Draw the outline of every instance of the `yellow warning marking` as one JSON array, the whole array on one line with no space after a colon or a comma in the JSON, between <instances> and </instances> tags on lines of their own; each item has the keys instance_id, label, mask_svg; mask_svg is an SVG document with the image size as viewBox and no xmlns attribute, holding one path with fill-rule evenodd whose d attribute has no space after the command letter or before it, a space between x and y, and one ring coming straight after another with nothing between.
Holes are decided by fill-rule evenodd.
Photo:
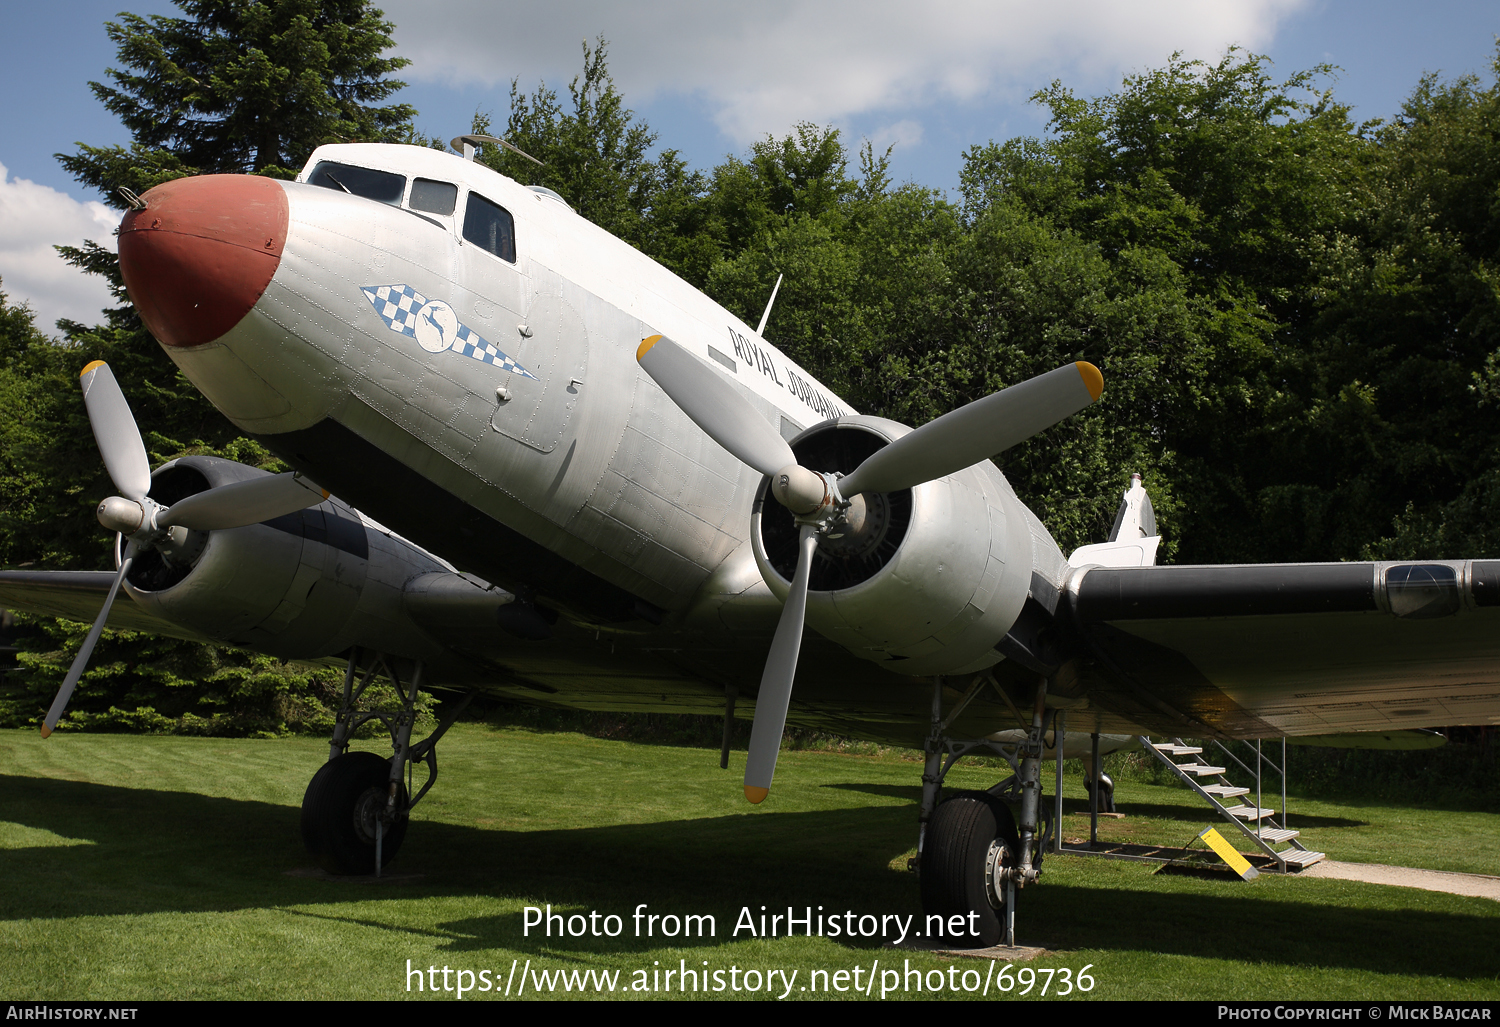
<instances>
[{"instance_id":1,"label":"yellow warning marking","mask_svg":"<svg viewBox=\"0 0 1500 1027\"><path fill-rule=\"evenodd\" d=\"M748 785L744 785L744 791L745 795L749 802L753 804L758 804L766 798L769 790L766 788Z\"/></svg>"},{"instance_id":2,"label":"yellow warning marking","mask_svg":"<svg viewBox=\"0 0 1500 1027\"><path fill-rule=\"evenodd\" d=\"M1233 848L1212 826L1198 834L1224 861L1232 869L1247 881L1255 879L1259 874L1240 853Z\"/></svg>"},{"instance_id":3,"label":"yellow warning marking","mask_svg":"<svg viewBox=\"0 0 1500 1027\"><path fill-rule=\"evenodd\" d=\"M95 360L84 367L80 373L80 377L88 374L95 369L99 367L105 366L105 362L101 360Z\"/></svg>"},{"instance_id":4,"label":"yellow warning marking","mask_svg":"<svg viewBox=\"0 0 1500 1027\"><path fill-rule=\"evenodd\" d=\"M657 334L642 340L637 351L637 357L638 363L663 336Z\"/></svg>"}]
</instances>

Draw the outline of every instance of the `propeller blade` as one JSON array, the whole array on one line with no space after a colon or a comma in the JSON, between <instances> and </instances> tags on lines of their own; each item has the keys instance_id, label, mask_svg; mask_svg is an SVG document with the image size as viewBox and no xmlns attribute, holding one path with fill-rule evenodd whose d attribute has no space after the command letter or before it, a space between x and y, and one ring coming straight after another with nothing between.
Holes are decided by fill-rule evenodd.
<instances>
[{"instance_id":1,"label":"propeller blade","mask_svg":"<svg viewBox=\"0 0 1500 1027\"><path fill-rule=\"evenodd\" d=\"M134 552L128 548L101 610L70 668L61 687L44 720L41 730L42 739L49 737L63 713L88 662L105 625L109 613L120 586L132 563Z\"/></svg>"},{"instance_id":2,"label":"propeller blade","mask_svg":"<svg viewBox=\"0 0 1500 1027\"><path fill-rule=\"evenodd\" d=\"M150 466L141 436L122 391L107 364L102 361L93 361L82 370L80 378L86 408L95 439L108 473L117 489L124 497L138 502L145 497L150 487Z\"/></svg>"},{"instance_id":3,"label":"propeller blade","mask_svg":"<svg viewBox=\"0 0 1500 1027\"><path fill-rule=\"evenodd\" d=\"M638 362L680 409L717 443L747 465L769 476L796 462L793 452L777 430L726 380L672 340L658 334L642 341L637 352Z\"/></svg>"},{"instance_id":4,"label":"propeller blade","mask_svg":"<svg viewBox=\"0 0 1500 1027\"><path fill-rule=\"evenodd\" d=\"M782 738L803 636L808 586L816 543L816 526L803 524L799 534L799 554L793 581L767 658L757 699L744 780L745 796L754 805L766 799L771 784Z\"/></svg>"},{"instance_id":5,"label":"propeller blade","mask_svg":"<svg viewBox=\"0 0 1500 1027\"><path fill-rule=\"evenodd\" d=\"M329 493L294 472L287 473L232 483L189 496L168 508L156 519L159 527L180 526L195 530L219 530L254 524L299 511L328 499Z\"/></svg>"},{"instance_id":6,"label":"propeller blade","mask_svg":"<svg viewBox=\"0 0 1500 1027\"><path fill-rule=\"evenodd\" d=\"M1102 394L1103 377L1094 365L1082 361L1064 366L984 397L946 414L877 451L838 483L840 492L846 499L863 492L893 492L933 480L977 463L1027 439L1088 406Z\"/></svg>"}]
</instances>

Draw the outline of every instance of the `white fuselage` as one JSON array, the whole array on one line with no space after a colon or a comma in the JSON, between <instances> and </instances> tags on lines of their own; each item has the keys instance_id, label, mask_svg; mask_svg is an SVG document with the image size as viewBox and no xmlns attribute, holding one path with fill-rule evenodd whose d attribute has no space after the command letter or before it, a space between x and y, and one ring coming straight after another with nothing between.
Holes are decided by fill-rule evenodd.
<instances>
[{"instance_id":1,"label":"white fuselage","mask_svg":"<svg viewBox=\"0 0 1500 1027\"><path fill-rule=\"evenodd\" d=\"M728 375L785 435L850 409L730 313L644 255L582 218L555 197L537 193L478 164L426 148L356 145L322 147L310 158L397 172L408 180L429 179L458 186L455 216L425 215L324 187L288 182L289 225L285 250L273 280L250 314L224 337L208 345L168 350L185 373L238 427L260 436L282 435L331 419L449 493L568 561L665 610L682 609L705 579L748 537L752 494L761 479L699 431L635 364L635 347L646 335L666 334ZM462 218L471 192L500 205L514 217L515 261L506 260L463 238ZM367 292L395 287L452 310L414 336L390 329ZM493 346L534 376L448 348L457 324Z\"/></svg>"}]
</instances>

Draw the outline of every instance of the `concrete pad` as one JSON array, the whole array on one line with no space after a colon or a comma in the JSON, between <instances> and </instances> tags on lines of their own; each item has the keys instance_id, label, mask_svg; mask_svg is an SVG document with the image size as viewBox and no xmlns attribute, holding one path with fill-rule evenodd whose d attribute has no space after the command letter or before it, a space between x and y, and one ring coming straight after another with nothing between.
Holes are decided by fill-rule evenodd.
<instances>
[{"instance_id":1,"label":"concrete pad","mask_svg":"<svg viewBox=\"0 0 1500 1027\"><path fill-rule=\"evenodd\" d=\"M941 939L911 939L900 944L888 943L884 946L890 949L925 952L943 956L957 956L1006 961L1025 961L1035 958L1051 950L1042 947L1028 946L1011 946L999 945L986 948L967 949L947 948Z\"/></svg>"},{"instance_id":2,"label":"concrete pad","mask_svg":"<svg viewBox=\"0 0 1500 1027\"><path fill-rule=\"evenodd\" d=\"M1485 875L1445 872L1372 864L1345 863L1326 859L1298 872L1296 876L1300 878L1325 878L1358 881L1368 883L1415 888L1500 901L1500 877Z\"/></svg>"},{"instance_id":3,"label":"concrete pad","mask_svg":"<svg viewBox=\"0 0 1500 1027\"><path fill-rule=\"evenodd\" d=\"M942 949L932 950L939 955L965 957L1013 962L1027 961L1038 957L1049 951L1042 947L1010 946L1001 945L982 949L956 949L952 950Z\"/></svg>"}]
</instances>

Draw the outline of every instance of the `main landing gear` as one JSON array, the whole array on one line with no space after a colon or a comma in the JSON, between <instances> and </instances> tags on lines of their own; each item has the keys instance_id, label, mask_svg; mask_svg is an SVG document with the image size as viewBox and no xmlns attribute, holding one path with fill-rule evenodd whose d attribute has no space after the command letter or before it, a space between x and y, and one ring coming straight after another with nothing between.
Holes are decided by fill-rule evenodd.
<instances>
[{"instance_id":1,"label":"main landing gear","mask_svg":"<svg viewBox=\"0 0 1500 1027\"><path fill-rule=\"evenodd\" d=\"M976 677L945 719L942 709L942 678L934 683L930 734L925 745L926 758L919 818L918 862L924 915L959 916L977 928L977 937L960 938L953 947L1015 945L1015 892L1040 878L1043 853L1052 842L1057 823L1042 800L1040 770L1047 721L1054 717L1045 708L1046 680L1038 682L1029 731L1022 742L1003 743L987 739L967 740L948 738L947 729L984 687L1000 687L989 674ZM944 778L961 757L977 750L987 750L1007 760L1014 774L986 791L955 792L938 801ZM1000 691L1007 705L1012 701Z\"/></svg>"},{"instance_id":2,"label":"main landing gear","mask_svg":"<svg viewBox=\"0 0 1500 1027\"><path fill-rule=\"evenodd\" d=\"M437 779L436 743L455 721L473 695L465 696L442 720L433 734L413 746L410 739L416 716L415 705L423 673L423 665L356 648L351 651L343 686L343 699L332 733L329 759L312 778L302 803L301 830L308 851L328 873L339 875L379 874L398 852L406 834L410 810L426 795ZM388 759L369 752L348 752L349 744L358 728L374 718L381 721L390 733L393 755ZM362 711L354 708L368 686L382 674L389 678L401 700L401 709L393 711ZM416 763L426 763L429 777L414 797L410 794L412 770Z\"/></svg>"}]
</instances>

